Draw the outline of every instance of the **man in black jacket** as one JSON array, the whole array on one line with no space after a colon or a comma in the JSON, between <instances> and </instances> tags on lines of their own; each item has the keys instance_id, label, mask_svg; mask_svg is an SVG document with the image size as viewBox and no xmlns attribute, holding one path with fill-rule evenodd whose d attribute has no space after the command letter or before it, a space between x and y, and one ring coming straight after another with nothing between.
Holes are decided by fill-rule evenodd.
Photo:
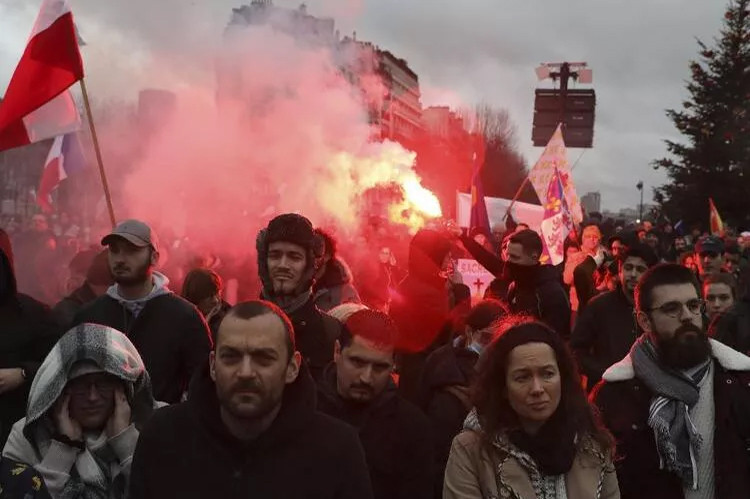
<instances>
[{"instance_id":1,"label":"man in black jacket","mask_svg":"<svg viewBox=\"0 0 750 499\"><path fill-rule=\"evenodd\" d=\"M13 255L10 240L6 233L0 229L0 446L4 445L13 424L25 415L28 393L37 370L58 339L58 329L50 310L44 305L29 296L17 292Z\"/></svg>"},{"instance_id":2,"label":"man in black jacket","mask_svg":"<svg viewBox=\"0 0 750 499\"><path fill-rule=\"evenodd\" d=\"M326 370L323 378L318 384L318 409L322 412L348 423L357 429L365 452L375 499L428 499L432 497L433 465L433 445L427 418L418 408L399 396L391 376L394 363L394 346L397 333L395 324L389 317L381 312L364 309L353 313L345 320L340 341L336 342L334 361Z\"/></svg>"},{"instance_id":3,"label":"man in black jacket","mask_svg":"<svg viewBox=\"0 0 750 499\"><path fill-rule=\"evenodd\" d=\"M305 217L295 214L283 214L270 221L268 227L259 232L256 242L259 276L263 287L262 297L280 307L291 320L294 328L298 348L315 379L320 378L323 370L333 359L333 346L340 333L341 326L336 320L321 311L316 307L312 290L316 269L316 255L321 253L323 241L315 235L311 222Z\"/></svg>"},{"instance_id":4,"label":"man in black jacket","mask_svg":"<svg viewBox=\"0 0 750 499\"><path fill-rule=\"evenodd\" d=\"M644 244L639 243L624 249L620 255L618 276L620 284L616 290L605 293L594 298L579 317L571 337L570 345L578 361L580 369L586 375L589 391L597 384L605 370L611 365L624 358L640 333L634 317L634 292L639 279L648 269L658 263L657 258L652 249Z\"/></svg>"},{"instance_id":5,"label":"man in black jacket","mask_svg":"<svg viewBox=\"0 0 750 499\"><path fill-rule=\"evenodd\" d=\"M107 325L124 333L137 348L151 377L155 400L171 403L180 401L190 379L205 361L211 349L211 338L207 325L196 308L167 288L169 281L164 275L154 270L159 258L158 244L154 233L148 225L138 220L127 220L117 225L113 232L102 239L102 245L108 246L108 257L110 268L116 284L108 289L106 295L97 299L79 312L74 319L74 326L85 322Z\"/></svg>"},{"instance_id":6,"label":"man in black jacket","mask_svg":"<svg viewBox=\"0 0 750 499\"><path fill-rule=\"evenodd\" d=\"M367 499L372 497L365 458L355 432L347 425L315 411L315 387L295 347L294 333L290 321L279 308L268 302L255 301L240 304L231 309L220 326L208 365L193 382L188 402L158 410L141 433L132 466L130 495L133 499L192 498L270 498Z\"/></svg>"},{"instance_id":7,"label":"man in black jacket","mask_svg":"<svg viewBox=\"0 0 750 499\"><path fill-rule=\"evenodd\" d=\"M635 293L636 319L643 332L624 359L607 369L591 396L601 411L603 422L616 439L619 459L615 461L622 499L665 499L702 498L745 499L750 496L750 455L747 448L750 441L750 358L707 337L702 313L705 309L695 277L689 269L675 264L662 264L654 267L642 276Z\"/></svg>"}]
</instances>

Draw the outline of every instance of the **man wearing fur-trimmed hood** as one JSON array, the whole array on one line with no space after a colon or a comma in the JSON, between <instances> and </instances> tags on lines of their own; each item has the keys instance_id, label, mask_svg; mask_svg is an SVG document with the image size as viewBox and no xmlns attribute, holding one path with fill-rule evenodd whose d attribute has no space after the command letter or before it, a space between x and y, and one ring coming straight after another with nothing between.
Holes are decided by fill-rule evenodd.
<instances>
[{"instance_id":1,"label":"man wearing fur-trimmed hood","mask_svg":"<svg viewBox=\"0 0 750 499\"><path fill-rule=\"evenodd\" d=\"M31 387L26 417L14 424L2 457L32 466L41 474L52 498L127 498L130 467L141 427L151 415L156 405L152 395L150 379L140 356L130 340L117 330L105 326L86 323L73 328L60 339L40 367Z\"/></svg>"},{"instance_id":2,"label":"man wearing fur-trimmed hood","mask_svg":"<svg viewBox=\"0 0 750 499\"><path fill-rule=\"evenodd\" d=\"M312 223L305 217L295 214L282 214L270 221L267 227L259 232L256 242L259 276L263 287L262 297L280 307L291 319L295 332L298 349L308 364L313 377L318 379L326 365L333 360L333 346L340 333L340 323L319 310L315 305L312 289L316 272L316 256L322 253L322 240L315 235Z\"/></svg>"}]
</instances>

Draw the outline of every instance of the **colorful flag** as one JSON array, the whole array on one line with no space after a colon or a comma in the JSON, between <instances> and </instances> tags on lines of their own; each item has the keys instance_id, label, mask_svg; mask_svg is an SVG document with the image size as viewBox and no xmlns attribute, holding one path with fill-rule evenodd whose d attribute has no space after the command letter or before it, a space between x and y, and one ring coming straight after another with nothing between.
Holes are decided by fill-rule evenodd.
<instances>
[{"instance_id":1,"label":"colorful flag","mask_svg":"<svg viewBox=\"0 0 750 499\"><path fill-rule=\"evenodd\" d=\"M710 230L712 235L723 237L724 233L724 225L722 220L714 203L712 198L709 198L710 215Z\"/></svg>"},{"instance_id":2,"label":"colorful flag","mask_svg":"<svg viewBox=\"0 0 750 499\"><path fill-rule=\"evenodd\" d=\"M562 133L561 127L558 125L542 155L529 173L529 180L532 184L540 200L545 199L552 178L556 169L562 183L566 201L575 224L580 224L583 220L582 208L572 180L571 171L567 156L567 152Z\"/></svg>"},{"instance_id":3,"label":"colorful flag","mask_svg":"<svg viewBox=\"0 0 750 499\"><path fill-rule=\"evenodd\" d=\"M544 219L541 224L541 228L544 250L540 263L545 264L559 265L564 259L564 243L573 227L572 219L564 194L563 183L560 173L555 169L547 189L543 205L545 209Z\"/></svg>"},{"instance_id":4,"label":"colorful flag","mask_svg":"<svg viewBox=\"0 0 750 499\"><path fill-rule=\"evenodd\" d=\"M489 218L485 200L481 178L481 166L477 158L476 152L474 155L474 165L471 188L470 232L476 228L480 229L487 237L491 234Z\"/></svg>"},{"instance_id":5,"label":"colorful flag","mask_svg":"<svg viewBox=\"0 0 750 499\"><path fill-rule=\"evenodd\" d=\"M71 11L66 0L44 0L29 41L12 77L0 106L0 151L50 138L79 129L81 121L80 116L71 95L67 89L83 77L83 66L78 46L76 32Z\"/></svg>"},{"instance_id":6,"label":"colorful flag","mask_svg":"<svg viewBox=\"0 0 750 499\"><path fill-rule=\"evenodd\" d=\"M51 199L51 193L59 186L60 182L73 173L84 169L86 165L86 159L78 135L74 133L56 137L49 152L41 178L36 198L38 205L46 212L52 212Z\"/></svg>"}]
</instances>

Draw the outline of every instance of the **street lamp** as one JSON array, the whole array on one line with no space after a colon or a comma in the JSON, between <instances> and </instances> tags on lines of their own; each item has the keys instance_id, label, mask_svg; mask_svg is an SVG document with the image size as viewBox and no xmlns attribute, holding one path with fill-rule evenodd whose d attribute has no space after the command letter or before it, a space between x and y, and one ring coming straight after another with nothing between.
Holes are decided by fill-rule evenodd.
<instances>
[{"instance_id":1,"label":"street lamp","mask_svg":"<svg viewBox=\"0 0 750 499\"><path fill-rule=\"evenodd\" d=\"M639 216L639 221L643 221L643 188L644 186L643 181L639 181L636 186L638 190L640 193Z\"/></svg>"}]
</instances>

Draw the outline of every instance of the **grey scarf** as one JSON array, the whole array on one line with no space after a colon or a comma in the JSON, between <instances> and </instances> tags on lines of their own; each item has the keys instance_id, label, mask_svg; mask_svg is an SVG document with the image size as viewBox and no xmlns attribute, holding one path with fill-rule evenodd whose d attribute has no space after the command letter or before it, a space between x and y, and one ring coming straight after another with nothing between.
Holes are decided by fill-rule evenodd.
<instances>
[{"instance_id":1,"label":"grey scarf","mask_svg":"<svg viewBox=\"0 0 750 499\"><path fill-rule=\"evenodd\" d=\"M681 478L685 486L697 491L697 455L700 450L702 439L691 419L689 411L699 401L699 384L710 368L711 359L691 370L689 374L663 366L659 362L655 347L645 334L634 344L631 354L635 374L655 395L652 399L649 412L648 425L653 429L662 468L674 473Z\"/></svg>"}]
</instances>

